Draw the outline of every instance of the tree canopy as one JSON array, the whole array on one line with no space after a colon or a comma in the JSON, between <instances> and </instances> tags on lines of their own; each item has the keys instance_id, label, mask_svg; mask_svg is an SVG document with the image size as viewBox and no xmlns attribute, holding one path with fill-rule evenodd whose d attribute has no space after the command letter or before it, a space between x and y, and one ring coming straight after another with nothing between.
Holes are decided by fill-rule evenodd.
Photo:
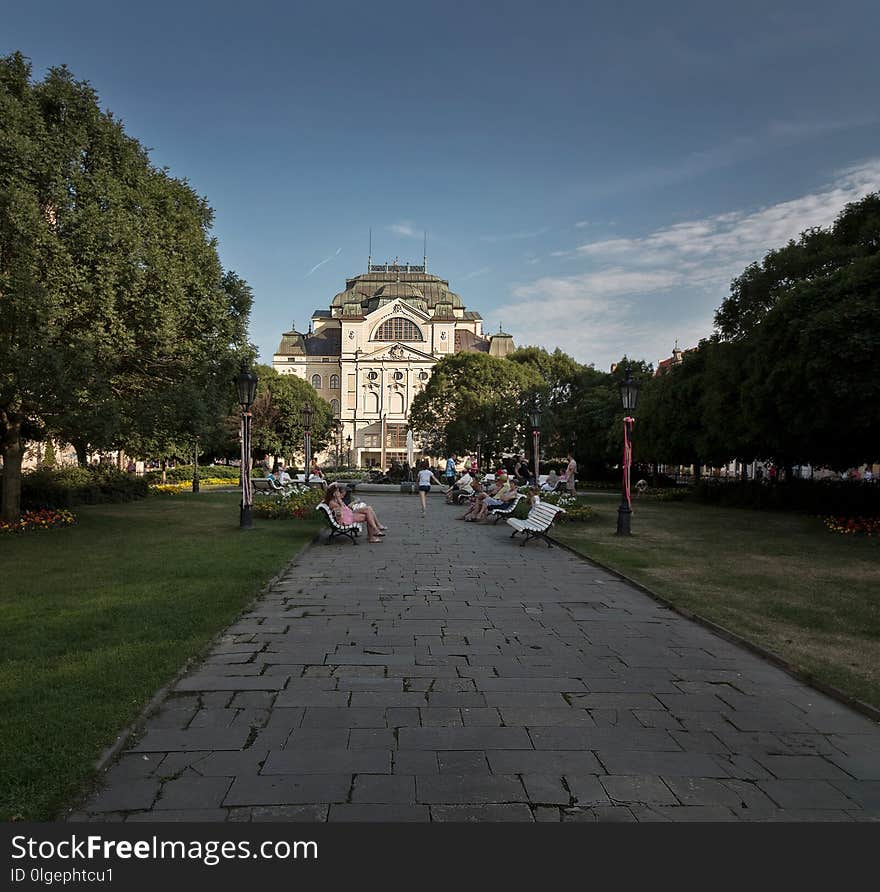
<instances>
[{"instance_id":1,"label":"tree canopy","mask_svg":"<svg viewBox=\"0 0 880 892\"><path fill-rule=\"evenodd\" d=\"M51 434L74 444L82 458L86 449L109 449L140 442L200 435L225 412L226 398L220 401L241 358L253 355L245 336L251 301L250 289L234 273L223 273L211 233L212 210L186 183L151 165L147 152L109 112L101 111L95 91L64 68L52 68L41 83L32 83L29 62L18 52L0 60L0 266L0 442L4 457L3 517L10 520L18 515L21 459L25 440Z\"/></svg>"}]
</instances>

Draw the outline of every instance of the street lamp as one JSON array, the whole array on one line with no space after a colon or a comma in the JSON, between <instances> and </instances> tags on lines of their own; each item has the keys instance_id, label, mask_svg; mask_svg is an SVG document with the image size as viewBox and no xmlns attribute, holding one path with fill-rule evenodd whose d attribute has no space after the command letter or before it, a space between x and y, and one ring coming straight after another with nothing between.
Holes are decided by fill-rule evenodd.
<instances>
[{"instance_id":1,"label":"street lamp","mask_svg":"<svg viewBox=\"0 0 880 892\"><path fill-rule=\"evenodd\" d=\"M240 511L240 529L252 529L252 523L251 509L253 498L250 464L251 456L251 407L255 399L258 377L243 366L241 372L236 379L239 403L241 408L241 474L242 496Z\"/></svg>"},{"instance_id":2,"label":"street lamp","mask_svg":"<svg viewBox=\"0 0 880 892\"><path fill-rule=\"evenodd\" d=\"M481 453L482 447L482 442L483 436L482 431L478 431L476 436L477 454L477 468L478 470L482 469L482 457Z\"/></svg>"},{"instance_id":3,"label":"street lamp","mask_svg":"<svg viewBox=\"0 0 880 892\"><path fill-rule=\"evenodd\" d=\"M340 465L341 440L342 436L342 422L340 418L336 418L334 421L336 454L336 463L335 465L337 473Z\"/></svg>"},{"instance_id":4,"label":"street lamp","mask_svg":"<svg viewBox=\"0 0 880 892\"><path fill-rule=\"evenodd\" d=\"M535 475L535 485L539 485L539 467L540 455L539 451L540 429L542 413L538 406L534 405L530 413L530 419L532 427L533 439L533 448Z\"/></svg>"},{"instance_id":5,"label":"street lamp","mask_svg":"<svg viewBox=\"0 0 880 892\"><path fill-rule=\"evenodd\" d=\"M625 379L619 385L622 406L625 412L624 423L624 447L622 481L622 499L618 510L617 535L631 535L631 516L632 512L630 490L630 469L632 461L632 432L634 417L639 395L639 384L633 379L631 367L627 366Z\"/></svg>"},{"instance_id":6,"label":"street lamp","mask_svg":"<svg viewBox=\"0 0 880 892\"><path fill-rule=\"evenodd\" d=\"M310 403L306 403L301 410L301 418L304 430L305 462L305 480L307 486L309 482L311 457L311 428L314 412L313 408Z\"/></svg>"},{"instance_id":7,"label":"street lamp","mask_svg":"<svg viewBox=\"0 0 880 892\"><path fill-rule=\"evenodd\" d=\"M347 466L351 469L351 463L352 457L351 453L352 445L352 439L351 435L346 436L347 452Z\"/></svg>"}]
</instances>

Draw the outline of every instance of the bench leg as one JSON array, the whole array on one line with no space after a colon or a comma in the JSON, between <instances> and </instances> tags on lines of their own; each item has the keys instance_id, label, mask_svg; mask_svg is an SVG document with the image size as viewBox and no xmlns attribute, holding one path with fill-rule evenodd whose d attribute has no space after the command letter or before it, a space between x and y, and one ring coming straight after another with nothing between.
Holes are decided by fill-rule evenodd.
<instances>
[{"instance_id":1,"label":"bench leg","mask_svg":"<svg viewBox=\"0 0 880 892\"><path fill-rule=\"evenodd\" d=\"M510 538L513 538L517 536L520 531L516 530L514 530L511 535Z\"/></svg>"}]
</instances>

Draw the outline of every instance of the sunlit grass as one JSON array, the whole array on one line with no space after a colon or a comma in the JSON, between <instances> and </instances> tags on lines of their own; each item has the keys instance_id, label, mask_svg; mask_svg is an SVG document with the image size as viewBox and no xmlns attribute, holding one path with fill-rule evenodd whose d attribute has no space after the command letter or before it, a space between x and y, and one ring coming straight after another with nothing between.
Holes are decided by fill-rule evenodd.
<instances>
[{"instance_id":1,"label":"sunlit grass","mask_svg":"<svg viewBox=\"0 0 880 892\"><path fill-rule=\"evenodd\" d=\"M238 530L238 495L231 492L151 498L145 502L77 508L78 524L69 528L3 537L0 544L3 646L0 669L0 819L50 820L90 778L97 757L138 714L154 692L170 680L187 659L200 655L215 634L229 624L273 575L315 534L315 524L259 520L248 533Z\"/></svg>"}]
</instances>

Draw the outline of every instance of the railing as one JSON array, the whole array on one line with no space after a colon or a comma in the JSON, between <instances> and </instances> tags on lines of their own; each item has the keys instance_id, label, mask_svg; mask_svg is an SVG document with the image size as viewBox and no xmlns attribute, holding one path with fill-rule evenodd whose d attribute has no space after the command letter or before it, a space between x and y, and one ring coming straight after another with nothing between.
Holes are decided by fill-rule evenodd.
<instances>
[{"instance_id":1,"label":"railing","mask_svg":"<svg viewBox=\"0 0 880 892\"><path fill-rule=\"evenodd\" d=\"M424 265L398 264L371 264L368 272L404 272L423 273L426 271Z\"/></svg>"}]
</instances>

